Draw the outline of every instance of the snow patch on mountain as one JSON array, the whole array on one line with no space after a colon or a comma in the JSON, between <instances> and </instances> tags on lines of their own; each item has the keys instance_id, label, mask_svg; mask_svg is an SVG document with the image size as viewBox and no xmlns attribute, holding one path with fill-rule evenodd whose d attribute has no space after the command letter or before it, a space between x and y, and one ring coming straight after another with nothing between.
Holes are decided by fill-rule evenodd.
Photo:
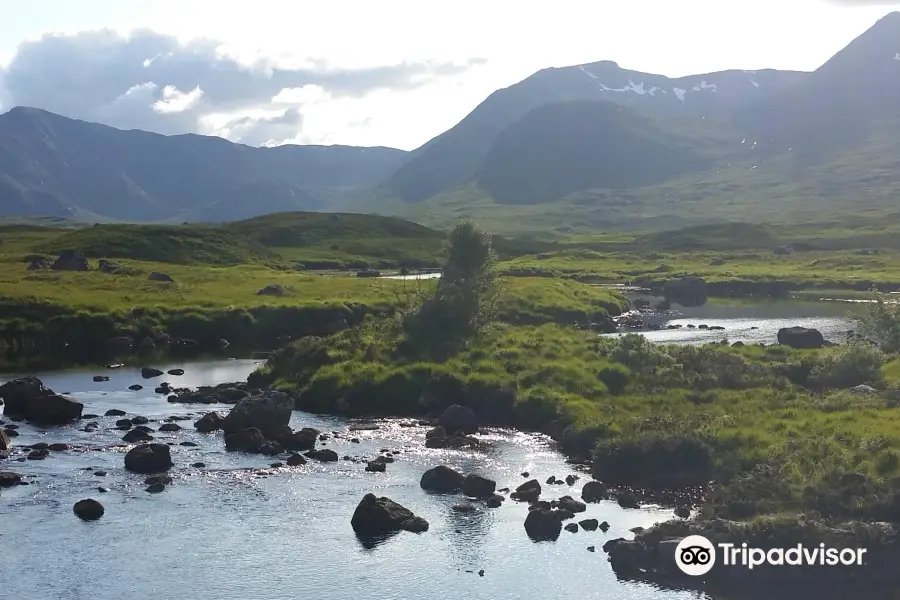
<instances>
[{"instance_id":1,"label":"snow patch on mountain","mask_svg":"<svg viewBox=\"0 0 900 600\"><path fill-rule=\"evenodd\" d=\"M754 87L759 88L760 86L757 82L751 79L750 82Z\"/></svg>"},{"instance_id":2,"label":"snow patch on mountain","mask_svg":"<svg viewBox=\"0 0 900 600\"><path fill-rule=\"evenodd\" d=\"M684 102L684 98L686 93L686 90L679 88L674 88L674 90L673 90L677 97L680 101Z\"/></svg>"},{"instance_id":3,"label":"snow patch on mountain","mask_svg":"<svg viewBox=\"0 0 900 600\"><path fill-rule=\"evenodd\" d=\"M693 90L698 92L705 89L711 89L715 92L719 91L717 90L717 84L713 83L711 84L706 82L706 80L702 80L698 85L694 86Z\"/></svg>"},{"instance_id":4,"label":"snow patch on mountain","mask_svg":"<svg viewBox=\"0 0 900 600\"><path fill-rule=\"evenodd\" d=\"M895 60L900 61L900 52L899 52L895 54L894 59Z\"/></svg>"}]
</instances>

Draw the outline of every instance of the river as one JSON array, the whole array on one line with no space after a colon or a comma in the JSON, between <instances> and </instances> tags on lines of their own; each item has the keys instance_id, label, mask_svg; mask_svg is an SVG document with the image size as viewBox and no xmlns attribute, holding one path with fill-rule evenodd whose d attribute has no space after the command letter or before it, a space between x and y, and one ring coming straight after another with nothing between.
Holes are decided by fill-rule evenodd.
<instances>
[{"instance_id":1,"label":"river","mask_svg":"<svg viewBox=\"0 0 900 600\"><path fill-rule=\"evenodd\" d=\"M646 325L658 325L662 329L653 331L637 331L652 341L660 343L691 344L701 344L726 340L732 343L740 341L746 344L764 343L772 344L777 342L777 331L782 328L797 326L819 329L827 341L842 343L846 341L848 331L854 327L851 316L852 312L860 310L861 304L830 300L740 299L710 298L704 305L697 307L674 306L673 310L643 314L641 318ZM639 294L627 294L630 300L660 300ZM723 327L721 330L700 329L700 325L708 327ZM615 338L623 333L605 334ZM671 325L678 329L667 329Z\"/></svg>"},{"instance_id":2,"label":"river","mask_svg":"<svg viewBox=\"0 0 900 600\"><path fill-rule=\"evenodd\" d=\"M462 497L426 494L418 485L422 472L440 463L493 478L500 488L519 486L524 471L542 482L545 500L569 494L578 499L586 475L567 463L547 437L493 429L478 436L489 443L487 451L425 449L425 427L401 427L401 420L382 421L380 430L348 434L349 420L294 412L292 428L312 427L341 435L325 445L354 460L257 471L277 459L225 452L221 436L196 434L189 419L183 432L153 435L172 444L175 482L159 495L144 492L143 477L123 470L124 448L113 448L124 433L113 428L116 417L100 417L100 430L89 434L73 426L41 431L22 422L14 446L61 441L84 451L55 452L45 461L0 461L0 469L22 473L32 484L3 490L0 500L0 581L7 596L21 600L98 600L190 598L194 600L275 600L311 596L326 600L354 598L449 600L552 599L564 597L669 600L704 597L695 592L664 590L645 584L618 580L601 548L609 538L632 537L631 528L673 518L671 510L648 507L629 511L611 502L590 505L580 518L596 518L611 525L609 532L563 532L557 542L532 543L523 529L527 506L508 501L501 507L466 515L450 510ZM96 371L71 370L34 373L49 387L85 403L85 413L102 414L113 408L149 418L154 429L168 416L198 416L210 407L173 404L151 390L162 379L179 388L242 380L259 364L257 360L213 360L154 366L163 369L184 368L184 375L144 381L135 367ZM658 342L695 343L721 340L774 343L778 327L796 325L819 328L829 340L843 341L849 326L846 303L714 300L705 305L652 316L650 322L685 325L683 329L643 332ZM426 519L432 527L425 534L402 533L371 549L361 545L349 524L358 501L368 492L390 497ZM98 498L107 510L101 521L85 523L73 516L72 505L82 498ZM386 473L365 473L363 458L373 458L384 448L401 451ZM543 485L552 474L561 480L571 473L582 477L574 486ZM723 325L724 331L687 329L688 324ZM94 383L92 375L110 375L109 382ZM148 387L136 393L127 388L136 382Z\"/></svg>"},{"instance_id":3,"label":"river","mask_svg":"<svg viewBox=\"0 0 900 600\"><path fill-rule=\"evenodd\" d=\"M354 598L400 599L554 599L575 593L579 597L671 600L697 597L694 593L663 591L644 584L618 582L600 548L607 539L632 536L629 529L672 517L671 511L649 508L626 510L611 502L589 505L584 517L609 521L610 531L563 533L557 542L530 542L523 527L527 506L507 501L499 508L466 515L450 510L462 497L426 494L417 483L425 470L440 463L493 478L501 488L521 484L524 470L540 480L577 474L545 437L497 430L481 434L490 449L482 452L424 449L424 427L404 428L399 421L384 421L380 430L354 433L362 443L349 443L348 420L295 412L291 425L342 433L342 438L325 443L341 455L374 458L383 447L402 452L386 473L365 473L363 463L345 461L271 470L269 475L254 474L250 469L267 467L273 458L225 452L221 436L197 434L187 420L181 433L153 434L162 441L198 443L197 447L172 446L175 482L159 495L144 492L143 477L123 471L123 449L101 450L119 442L123 432L113 429L115 417L99 417L100 431L86 434L73 426L43 431L23 423L13 445L60 442L96 450L55 452L46 461L4 461L0 468L24 474L32 484L3 490L0 501L0 579L6 597L22 600L128 600L189 598L193 600L275 600L314 597L326 600ZM85 413L103 414L113 407L157 421L172 415L198 414L208 407L176 405L147 389L132 393L127 386L146 383L135 368L109 370L110 382L93 383L93 372L69 371L35 373L48 386L85 404ZM349 525L355 506L367 491L388 496L430 521L430 530L423 534L401 533L375 548L363 548ZM256 367L255 361L233 360L155 366L185 369L184 377L164 377L179 387L242 380ZM82 498L98 498L107 510L102 520L83 523L72 514L72 505ZM573 486L543 486L548 499L568 494L578 498L586 475ZM188 466L202 460L206 468Z\"/></svg>"}]
</instances>

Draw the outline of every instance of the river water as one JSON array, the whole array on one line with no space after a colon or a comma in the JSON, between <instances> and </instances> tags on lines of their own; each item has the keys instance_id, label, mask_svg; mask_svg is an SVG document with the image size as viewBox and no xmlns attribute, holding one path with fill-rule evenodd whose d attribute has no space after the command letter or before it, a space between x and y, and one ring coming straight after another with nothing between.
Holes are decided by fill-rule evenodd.
<instances>
[{"instance_id":1,"label":"river water","mask_svg":"<svg viewBox=\"0 0 900 600\"><path fill-rule=\"evenodd\" d=\"M663 591L644 584L618 582L600 548L607 539L632 536L628 529L673 517L670 510L647 508L627 510L609 502L591 505L583 517L609 521L610 532L563 533L557 542L533 543L522 528L528 507L508 501L500 508L465 515L450 510L462 497L426 494L418 485L422 472L441 463L496 479L499 488L519 485L524 470L540 480L579 473L583 479L574 486L543 486L547 500L568 494L578 497L585 477L559 455L544 436L498 431L480 434L490 444L487 451L431 450L424 447L425 427L402 428L399 421L385 421L378 431L348 433L348 420L295 412L292 427L309 426L343 435L325 444L343 456L374 458L383 447L401 452L385 473L365 473L363 463L344 461L270 470L268 475L252 472L278 459L225 452L221 436L195 433L191 421L181 422L187 429L173 434L154 433L159 441L198 443L198 448L172 446L174 483L161 494L148 494L141 476L123 471L124 448L110 449L124 433L113 428L116 417L99 417L100 431L86 434L72 425L43 431L22 422L14 446L59 441L85 451L54 452L45 461L2 461L0 468L24 474L32 484L0 492L0 580L5 597L21 600L175 600L275 600L314 597L326 600L371 599L555 599L571 595L584 598L675 599L698 597L694 593ZM131 383L147 384L136 369L109 370L110 382L93 383L92 372L71 371L36 373L46 385L85 403L85 412L101 415L113 407L150 418L153 428L170 415L199 414L208 407L171 404L151 390L129 391ZM368 492L388 496L429 521L431 530L423 534L402 533L371 549L361 545L349 524L358 501ZM256 367L254 361L238 360L154 366L186 369L184 377L163 376L178 387L242 380ZM102 520L81 523L71 506L82 498L98 498L107 510ZM348 441L353 435L362 439L359 445ZM189 466L201 460L204 469Z\"/></svg>"},{"instance_id":2,"label":"river water","mask_svg":"<svg viewBox=\"0 0 900 600\"><path fill-rule=\"evenodd\" d=\"M652 341L660 343L691 344L701 344L726 340L733 343L739 341L748 344L762 343L771 344L777 343L778 329L796 326L819 329L827 341L842 343L846 341L848 331L854 327L851 315L865 305L840 301L724 299L711 298L701 307L687 307L675 306L669 311L648 313L640 316L646 325L659 325L662 329L655 331L637 331ZM725 328L721 330L700 329L700 325ZM644 296L628 294L630 299L650 299ZM681 326L677 329L667 329L668 326ZM605 334L614 337L623 333Z\"/></svg>"}]
</instances>

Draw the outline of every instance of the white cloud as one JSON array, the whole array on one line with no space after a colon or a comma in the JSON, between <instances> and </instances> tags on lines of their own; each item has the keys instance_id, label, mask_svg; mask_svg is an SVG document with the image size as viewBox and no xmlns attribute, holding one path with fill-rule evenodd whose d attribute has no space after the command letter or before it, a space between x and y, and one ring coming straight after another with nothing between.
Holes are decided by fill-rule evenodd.
<instances>
[{"instance_id":1,"label":"white cloud","mask_svg":"<svg viewBox=\"0 0 900 600\"><path fill-rule=\"evenodd\" d=\"M284 88L272 98L272 103L277 104L296 104L303 105L322 102L331 99L331 94L320 86L313 84L308 84L300 87L290 88Z\"/></svg>"},{"instance_id":2,"label":"white cloud","mask_svg":"<svg viewBox=\"0 0 900 600\"><path fill-rule=\"evenodd\" d=\"M153 105L153 109L157 112L162 114L179 113L194 108L200 101L203 96L203 90L198 86L189 92L183 92L179 90L174 86L169 85L162 89L163 98L157 101Z\"/></svg>"}]
</instances>

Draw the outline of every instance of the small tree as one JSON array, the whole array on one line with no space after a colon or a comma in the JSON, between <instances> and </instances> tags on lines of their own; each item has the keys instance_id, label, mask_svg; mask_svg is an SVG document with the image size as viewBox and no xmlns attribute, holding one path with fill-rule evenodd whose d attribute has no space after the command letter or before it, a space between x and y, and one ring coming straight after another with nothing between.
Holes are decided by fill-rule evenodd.
<instances>
[{"instance_id":1,"label":"small tree","mask_svg":"<svg viewBox=\"0 0 900 600\"><path fill-rule=\"evenodd\" d=\"M900 303L896 300L890 299L888 295L873 289L875 298L855 319L861 332L878 343L885 352L891 353L900 351Z\"/></svg>"},{"instance_id":2,"label":"small tree","mask_svg":"<svg viewBox=\"0 0 900 600\"><path fill-rule=\"evenodd\" d=\"M500 291L495 270L496 258L492 248L490 235L469 221L464 221L455 227L448 239L446 249L447 257L443 266L442 274L431 294L427 295L419 307L407 320L407 327L410 334L424 335L433 342L464 338L476 334L495 318Z\"/></svg>"}]
</instances>

